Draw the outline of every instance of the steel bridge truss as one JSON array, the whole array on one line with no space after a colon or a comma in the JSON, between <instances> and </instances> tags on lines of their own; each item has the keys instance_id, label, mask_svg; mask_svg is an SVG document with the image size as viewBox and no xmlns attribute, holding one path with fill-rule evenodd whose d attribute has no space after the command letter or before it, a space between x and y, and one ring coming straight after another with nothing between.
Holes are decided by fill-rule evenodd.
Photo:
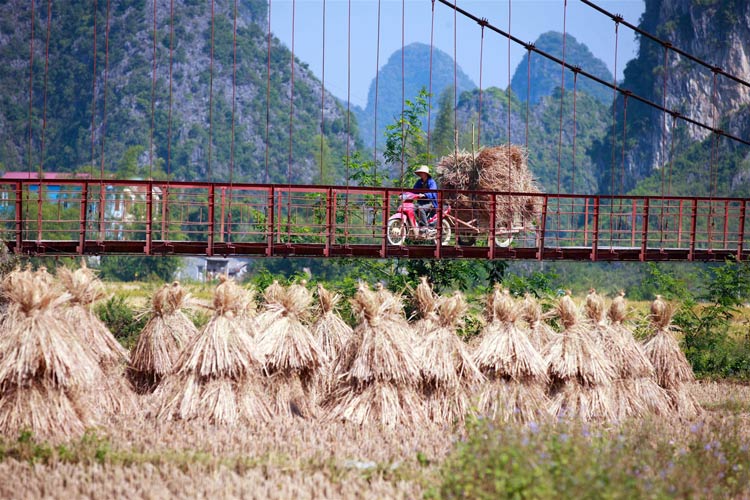
<instances>
[{"instance_id":1,"label":"steel bridge truss","mask_svg":"<svg viewBox=\"0 0 750 500\"><path fill-rule=\"evenodd\" d=\"M618 261L712 261L733 258L746 261L750 250L746 230L747 199L657 196L618 196L439 191L438 202L443 209L455 198L478 200L472 209L454 209L451 214L462 221L475 221L467 227L451 218L452 237L443 243L440 222L437 240L408 240L402 245L390 245L385 233L388 219L397 209L404 189L330 186L306 186L116 180L31 179L0 183L0 232L10 251L26 255L88 255L111 254L287 257L452 258ZM495 209L507 203L509 211L522 199L530 200L538 215L522 220L519 214L512 214L514 239L508 247L496 245L496 237L510 229L497 221ZM489 217L476 217L483 210Z\"/></svg>"}]
</instances>

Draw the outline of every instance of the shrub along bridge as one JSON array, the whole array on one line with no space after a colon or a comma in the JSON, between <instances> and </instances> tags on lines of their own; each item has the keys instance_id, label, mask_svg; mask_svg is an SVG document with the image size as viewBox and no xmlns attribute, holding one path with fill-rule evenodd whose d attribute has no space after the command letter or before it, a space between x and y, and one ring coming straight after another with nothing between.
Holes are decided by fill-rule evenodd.
<instances>
[{"instance_id":1,"label":"shrub along bridge","mask_svg":"<svg viewBox=\"0 0 750 500\"><path fill-rule=\"evenodd\" d=\"M388 219L397 212L404 189L336 186L315 186L78 179L24 179L0 183L0 225L3 239L11 252L28 255L84 255L117 254L285 257L456 258L618 261L712 261L730 258L746 260L750 251L745 225L748 199L657 196L619 196L439 191L436 227L429 236L420 238L409 228L404 241L400 226L388 228ZM503 205L514 206L524 197L536 208L533 216L510 215L511 224L496 217ZM474 209L448 209L452 200L459 198L475 200Z\"/></svg>"}]
</instances>

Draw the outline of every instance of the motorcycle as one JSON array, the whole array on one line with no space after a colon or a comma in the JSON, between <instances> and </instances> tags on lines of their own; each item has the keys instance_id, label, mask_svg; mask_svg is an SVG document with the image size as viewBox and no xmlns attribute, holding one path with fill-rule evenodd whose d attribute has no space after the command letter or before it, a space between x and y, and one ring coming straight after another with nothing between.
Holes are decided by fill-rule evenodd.
<instances>
[{"instance_id":1,"label":"motorcycle","mask_svg":"<svg viewBox=\"0 0 750 500\"><path fill-rule=\"evenodd\" d=\"M407 237L414 240L430 240L437 244L438 234L437 228L438 218L437 211L428 218L428 222L426 226L422 224L415 212L416 210L415 201L420 197L417 193L405 192L399 196L401 203L387 222L387 239L389 244L397 246L403 245ZM450 213L450 206L446 206L443 210L441 244L448 244L452 233L451 225L446 218Z\"/></svg>"}]
</instances>

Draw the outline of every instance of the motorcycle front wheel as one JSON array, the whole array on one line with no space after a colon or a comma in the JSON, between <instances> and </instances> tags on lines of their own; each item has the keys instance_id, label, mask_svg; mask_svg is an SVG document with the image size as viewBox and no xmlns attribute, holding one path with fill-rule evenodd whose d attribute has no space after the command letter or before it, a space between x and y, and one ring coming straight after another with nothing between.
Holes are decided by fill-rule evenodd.
<instances>
[{"instance_id":1,"label":"motorcycle front wheel","mask_svg":"<svg viewBox=\"0 0 750 500\"><path fill-rule=\"evenodd\" d=\"M388 221L387 228L387 239L389 244L397 246L401 246L404 242L407 236L408 228L404 221L400 219L393 219Z\"/></svg>"}]
</instances>

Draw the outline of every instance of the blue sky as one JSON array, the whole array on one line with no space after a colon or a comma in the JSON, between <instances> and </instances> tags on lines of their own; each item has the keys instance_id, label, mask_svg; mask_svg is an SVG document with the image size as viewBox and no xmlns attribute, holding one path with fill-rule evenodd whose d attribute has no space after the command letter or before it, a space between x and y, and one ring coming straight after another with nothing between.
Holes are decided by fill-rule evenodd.
<instances>
[{"instance_id":1,"label":"blue sky","mask_svg":"<svg viewBox=\"0 0 750 500\"><path fill-rule=\"evenodd\" d=\"M549 31L563 31L564 0L510 0L510 30L509 28L509 2L497 0L456 0L457 5L525 41L534 41L542 33ZM290 48L292 44L292 10L295 14L294 51L298 58L307 63L318 77L322 77L323 39L323 0L295 0L279 0L271 0L272 32ZM369 86L376 73L377 19L378 0L351 0L351 103L365 106ZM435 2L434 45L453 56L454 52L454 26L456 33L456 52L459 65L479 85L481 31L478 25L459 14L454 24L453 8ZM325 84L327 89L341 99L347 99L347 50L348 0L326 0L325 59ZM568 0L566 31L582 42L614 72L615 54L615 24L602 14L576 0ZM482 86L508 86L508 43L506 38L485 29ZM381 0L380 66L386 63L390 55L402 47L402 0ZM406 44L414 42L430 43L431 19L431 0L404 0L404 39ZM637 24L645 8L643 0L598 0L598 4L609 11L623 16L626 21ZM637 44L633 32L622 25L619 30L617 58L617 75L620 80L625 63L637 54ZM524 48L512 43L510 57L511 76L525 52Z\"/></svg>"}]
</instances>

